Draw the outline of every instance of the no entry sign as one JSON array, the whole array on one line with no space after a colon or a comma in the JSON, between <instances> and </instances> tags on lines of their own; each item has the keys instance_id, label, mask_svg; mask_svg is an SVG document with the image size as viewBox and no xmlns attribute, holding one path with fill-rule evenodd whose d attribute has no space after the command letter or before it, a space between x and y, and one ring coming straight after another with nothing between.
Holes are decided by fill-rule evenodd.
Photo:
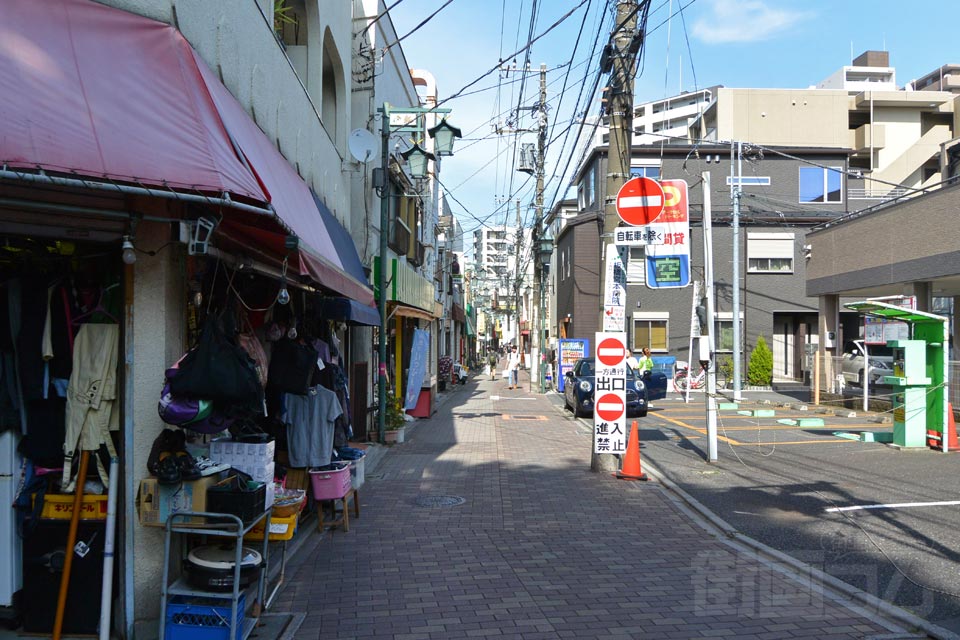
<instances>
[{"instance_id":1,"label":"no entry sign","mask_svg":"<svg viewBox=\"0 0 960 640\"><path fill-rule=\"evenodd\" d=\"M627 356L627 351L624 343L618 337L610 337L605 339L597 346L597 357L603 365L612 366L617 366L621 364Z\"/></svg>"},{"instance_id":2,"label":"no entry sign","mask_svg":"<svg viewBox=\"0 0 960 640\"><path fill-rule=\"evenodd\" d=\"M659 217L664 207L664 192L660 185L657 181L644 177L635 177L625 183L620 189L616 198L616 209L620 218L629 225L638 226L648 225Z\"/></svg>"},{"instance_id":3,"label":"no entry sign","mask_svg":"<svg viewBox=\"0 0 960 640\"><path fill-rule=\"evenodd\" d=\"M626 334L622 332L598 332L596 335L594 389L594 452L599 453L619 454L625 452L626 444L626 360L628 353L626 346Z\"/></svg>"},{"instance_id":4,"label":"no entry sign","mask_svg":"<svg viewBox=\"0 0 960 640\"><path fill-rule=\"evenodd\" d=\"M596 413L603 420L611 422L616 421L623 416L625 405L624 400L617 395L611 393L600 397L597 401L596 406Z\"/></svg>"}]
</instances>

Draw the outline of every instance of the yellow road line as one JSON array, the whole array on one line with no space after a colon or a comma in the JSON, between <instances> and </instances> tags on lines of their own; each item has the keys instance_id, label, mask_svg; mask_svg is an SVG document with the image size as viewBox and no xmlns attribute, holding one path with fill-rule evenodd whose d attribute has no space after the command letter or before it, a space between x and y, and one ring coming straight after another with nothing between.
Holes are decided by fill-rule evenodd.
<instances>
[{"instance_id":1,"label":"yellow road line","mask_svg":"<svg viewBox=\"0 0 960 640\"><path fill-rule=\"evenodd\" d=\"M786 445L809 444L830 443L859 442L854 440L849 440L842 438L835 438L827 440L781 441L783 442L748 442L738 441L718 434L717 439L735 446L763 446ZM666 416L657 416L667 421L687 429L689 429L702 435L706 435L706 430L688 424L671 418ZM727 427L726 431L733 430Z\"/></svg>"},{"instance_id":2,"label":"yellow road line","mask_svg":"<svg viewBox=\"0 0 960 640\"><path fill-rule=\"evenodd\" d=\"M706 429L699 428L671 418L666 416L657 416L663 419L682 427L692 430L703 435L707 435ZM737 441L718 435L718 440L719 440L733 444L737 444Z\"/></svg>"}]
</instances>

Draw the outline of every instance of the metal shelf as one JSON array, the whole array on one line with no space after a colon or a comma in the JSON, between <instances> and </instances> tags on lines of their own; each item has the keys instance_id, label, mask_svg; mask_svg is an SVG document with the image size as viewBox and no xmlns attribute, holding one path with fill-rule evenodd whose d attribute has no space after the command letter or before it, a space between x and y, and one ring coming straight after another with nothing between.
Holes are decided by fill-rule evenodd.
<instances>
[{"instance_id":1,"label":"metal shelf","mask_svg":"<svg viewBox=\"0 0 960 640\"><path fill-rule=\"evenodd\" d=\"M206 591L190 585L185 578L181 577L168 586L166 591L168 596L179 596L200 597L214 599L232 600L234 596L232 591ZM254 582L239 590L240 595L252 590L258 581ZM260 570L262 571L266 570L265 564Z\"/></svg>"},{"instance_id":2,"label":"metal shelf","mask_svg":"<svg viewBox=\"0 0 960 640\"><path fill-rule=\"evenodd\" d=\"M172 513L167 520L165 528L163 573L161 587L161 607L159 640L165 640L167 603L170 596L178 595L228 601L235 609L239 604L240 595L253 590L253 583L242 589L239 585L241 567L240 563L244 536L265 518L264 531L269 532L272 508L267 508L249 523L244 523L237 515L220 513L180 511ZM170 583L171 540L174 534L190 534L234 539L236 554L233 589L229 591L207 591L190 586L182 577ZM256 615L242 618L239 639L246 640L256 627L260 614L264 608L269 548L269 535L264 535L261 547L261 564L256 581L257 595L252 610ZM231 622L229 638L238 638L236 616L231 616ZM205 524L200 525L192 522L175 522L181 518L191 519L203 517Z\"/></svg>"}]
</instances>

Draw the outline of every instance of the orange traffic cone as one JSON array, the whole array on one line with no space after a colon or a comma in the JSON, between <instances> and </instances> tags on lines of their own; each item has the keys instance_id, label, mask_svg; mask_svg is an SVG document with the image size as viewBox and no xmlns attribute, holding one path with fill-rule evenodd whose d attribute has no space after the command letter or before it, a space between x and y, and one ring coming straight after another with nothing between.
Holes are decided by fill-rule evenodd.
<instances>
[{"instance_id":1,"label":"orange traffic cone","mask_svg":"<svg viewBox=\"0 0 960 640\"><path fill-rule=\"evenodd\" d=\"M632 421L631 430L625 455L622 462L621 468L614 476L619 479L647 481L648 478L646 474L642 472L640 458L638 429L638 425L637 421Z\"/></svg>"}]
</instances>

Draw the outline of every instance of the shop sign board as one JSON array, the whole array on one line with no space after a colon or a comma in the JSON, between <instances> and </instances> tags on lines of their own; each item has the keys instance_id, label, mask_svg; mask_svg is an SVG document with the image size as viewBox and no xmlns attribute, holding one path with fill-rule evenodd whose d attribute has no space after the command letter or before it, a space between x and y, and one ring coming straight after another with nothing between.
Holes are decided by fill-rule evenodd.
<instances>
[{"instance_id":1,"label":"shop sign board","mask_svg":"<svg viewBox=\"0 0 960 640\"><path fill-rule=\"evenodd\" d=\"M577 360L588 357L589 339L560 339L558 346L558 364L559 368L558 383L558 390L562 393L565 388L565 375L567 371L572 371Z\"/></svg>"},{"instance_id":2,"label":"shop sign board","mask_svg":"<svg viewBox=\"0 0 960 640\"><path fill-rule=\"evenodd\" d=\"M657 220L659 226L663 226L663 243L650 245L646 251L646 285L652 289L687 287L691 283L690 270L690 236L688 186L685 180L662 180L661 184L664 196L663 212Z\"/></svg>"},{"instance_id":3,"label":"shop sign board","mask_svg":"<svg viewBox=\"0 0 960 640\"><path fill-rule=\"evenodd\" d=\"M629 227L619 227L614 230L614 243L618 246L644 246L664 243L665 234L667 229L666 225L654 223L646 226L633 228Z\"/></svg>"},{"instance_id":4,"label":"shop sign board","mask_svg":"<svg viewBox=\"0 0 960 640\"><path fill-rule=\"evenodd\" d=\"M624 312L626 301L626 255L627 249L618 247L612 244L607 244L605 256L605 279L603 331L624 331Z\"/></svg>"},{"instance_id":5,"label":"shop sign board","mask_svg":"<svg viewBox=\"0 0 960 640\"><path fill-rule=\"evenodd\" d=\"M869 345L884 345L891 340L905 340L910 338L909 325L905 322L870 316L864 316L864 344ZM885 302L916 311L916 296L890 296L870 299Z\"/></svg>"},{"instance_id":6,"label":"shop sign board","mask_svg":"<svg viewBox=\"0 0 960 640\"><path fill-rule=\"evenodd\" d=\"M597 332L596 337L594 392L594 452L598 454L623 454L626 449L626 360L628 352L626 346L626 334L622 332Z\"/></svg>"}]
</instances>

